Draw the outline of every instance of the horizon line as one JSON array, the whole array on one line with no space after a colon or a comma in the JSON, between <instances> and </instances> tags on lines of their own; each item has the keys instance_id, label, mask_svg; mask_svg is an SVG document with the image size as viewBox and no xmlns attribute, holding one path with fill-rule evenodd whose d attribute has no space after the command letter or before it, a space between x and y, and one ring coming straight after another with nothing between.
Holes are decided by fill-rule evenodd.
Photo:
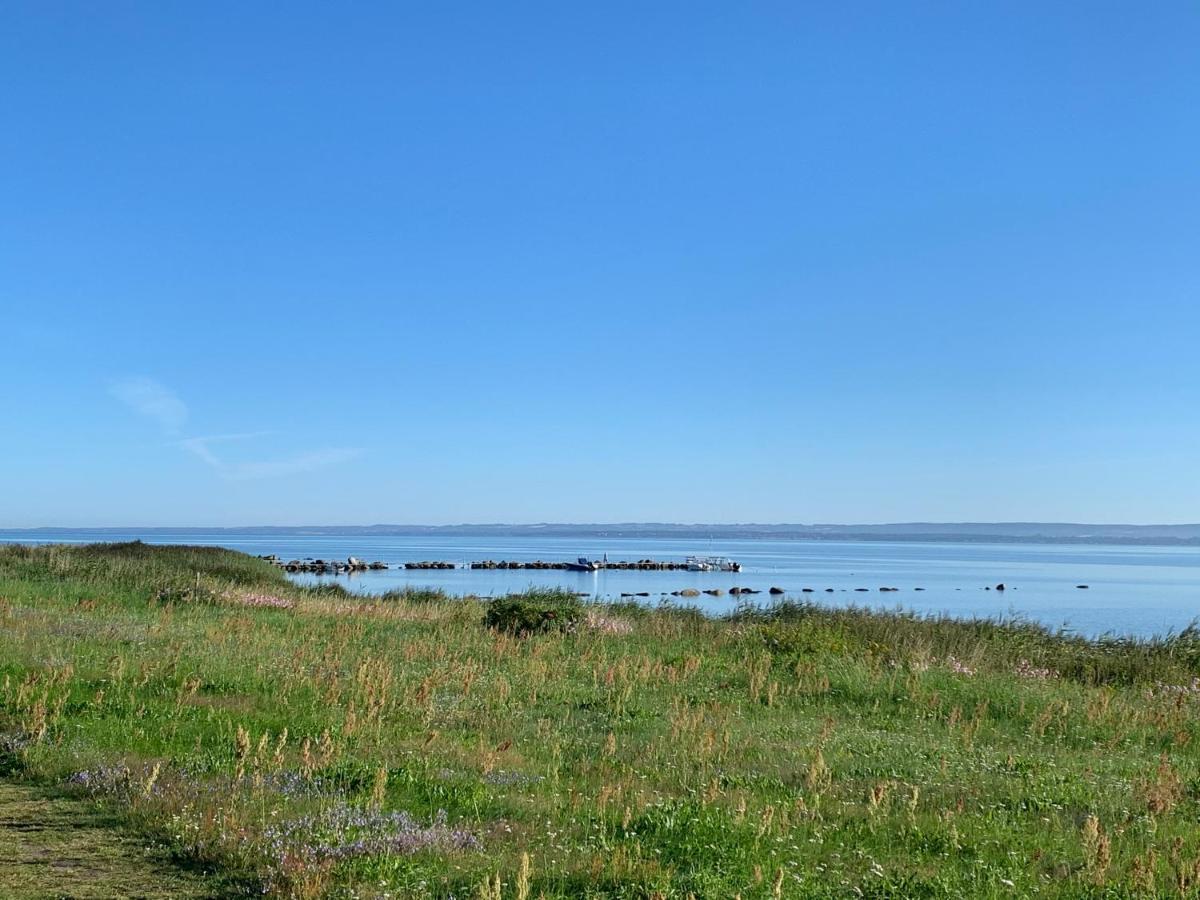
<instances>
[{"instance_id":1,"label":"horizon line","mask_svg":"<svg viewBox=\"0 0 1200 900\"><path fill-rule=\"evenodd\" d=\"M670 521L566 522L462 522L437 524L421 523L366 523L245 524L237 525L195 524L175 525L67 525L1 526L0 532L158 530L196 530L233 531L255 529L332 529L336 528L375 529L526 528L572 527L610 528L627 527L719 528L869 528L926 526L933 527L1030 526L1125 528L1200 528L1200 522L1092 522L1065 520L932 520L914 519L877 522L674 522Z\"/></svg>"}]
</instances>

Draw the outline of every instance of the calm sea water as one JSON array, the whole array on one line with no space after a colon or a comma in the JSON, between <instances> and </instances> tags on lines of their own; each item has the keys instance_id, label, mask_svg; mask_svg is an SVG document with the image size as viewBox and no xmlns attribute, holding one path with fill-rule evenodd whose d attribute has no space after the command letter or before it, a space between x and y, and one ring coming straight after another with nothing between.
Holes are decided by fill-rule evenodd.
<instances>
[{"instance_id":1,"label":"calm sea water","mask_svg":"<svg viewBox=\"0 0 1200 900\"><path fill-rule=\"evenodd\" d=\"M357 557L397 565L407 561L436 560L465 564L475 560L556 561L607 554L609 560L681 560L690 554L725 555L744 564L742 573L506 571L408 571L401 568L350 576L295 576L300 582L339 581L354 591L373 593L406 586L433 586L454 593L494 596L535 586L559 586L604 599L649 591L646 603L670 601L669 592L685 588L722 589L737 586L762 590L753 600L768 603L767 589L775 585L794 597L832 605L853 604L960 616L1021 617L1088 635L1107 633L1149 635L1181 630L1200 616L1200 548L1090 545L733 540L696 541L603 538L506 538L303 535L273 536L198 531L165 537L133 532L107 535L103 539L219 545L255 554L274 554L286 559ZM738 600L703 596L687 601L714 613L733 609ZM46 535L8 533L0 541L46 542ZM96 541L94 533L54 534L58 542ZM897 593L879 593L882 586L899 588ZM1003 582L1007 591L987 590Z\"/></svg>"}]
</instances>

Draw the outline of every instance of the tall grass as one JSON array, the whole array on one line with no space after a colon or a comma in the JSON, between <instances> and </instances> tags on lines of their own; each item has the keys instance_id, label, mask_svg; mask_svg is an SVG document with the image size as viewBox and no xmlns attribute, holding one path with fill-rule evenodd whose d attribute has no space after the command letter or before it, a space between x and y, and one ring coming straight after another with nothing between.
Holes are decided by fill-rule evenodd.
<instances>
[{"instance_id":1,"label":"tall grass","mask_svg":"<svg viewBox=\"0 0 1200 900\"><path fill-rule=\"evenodd\" d=\"M485 627L488 605L424 590L364 599L331 587L299 588L266 563L221 549L118 545L0 549L0 772L86 795L187 858L214 865L254 891L293 897L735 897L1192 896L1200 882L1199 658L1195 630L1154 640L1086 640L1021 622L966 621L789 603L713 619L690 609L592 605L567 629ZM545 608L545 595L506 600L521 610Z\"/></svg>"},{"instance_id":2,"label":"tall grass","mask_svg":"<svg viewBox=\"0 0 1200 900\"><path fill-rule=\"evenodd\" d=\"M1091 685L1115 684L1128 685L1186 678L1200 674L1200 630L1194 624L1178 633L1148 638L1109 635L1091 639L1062 631L1054 632L1039 624L1015 617L1004 621L982 618L966 619L906 612L882 612L859 607L832 608L804 602L784 601L765 607L743 606L725 618L732 623L769 625L780 628L811 629L842 635L857 646L902 660L923 655L969 659L1004 669L1023 659L1041 666L1052 666L1059 675Z\"/></svg>"}]
</instances>

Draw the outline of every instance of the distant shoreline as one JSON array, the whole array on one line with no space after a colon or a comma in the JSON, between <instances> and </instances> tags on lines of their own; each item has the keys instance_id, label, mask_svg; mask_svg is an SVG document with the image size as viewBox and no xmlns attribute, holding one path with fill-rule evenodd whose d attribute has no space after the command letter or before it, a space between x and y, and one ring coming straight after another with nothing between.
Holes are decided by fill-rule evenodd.
<instances>
[{"instance_id":1,"label":"distant shoreline","mask_svg":"<svg viewBox=\"0 0 1200 900\"><path fill-rule=\"evenodd\" d=\"M0 529L0 538L9 540L26 536L43 539L63 535L85 536L103 540L116 536L135 535L159 538L197 534L295 536L434 536L610 538L635 539L774 540L836 542L972 543L1114 545L1187 547L1200 545L1200 525L1096 525L1061 523L903 523L876 525L679 525L662 523L552 524L530 525L482 525L258 526L230 527L110 527L88 528L50 527Z\"/></svg>"}]
</instances>

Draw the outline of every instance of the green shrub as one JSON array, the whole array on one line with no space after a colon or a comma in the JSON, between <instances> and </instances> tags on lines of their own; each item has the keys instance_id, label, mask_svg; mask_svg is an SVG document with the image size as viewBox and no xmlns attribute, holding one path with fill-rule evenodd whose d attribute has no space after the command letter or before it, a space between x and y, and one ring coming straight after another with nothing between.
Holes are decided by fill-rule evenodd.
<instances>
[{"instance_id":1,"label":"green shrub","mask_svg":"<svg viewBox=\"0 0 1200 900\"><path fill-rule=\"evenodd\" d=\"M583 615L583 608L578 598L568 592L555 589L531 589L523 593L497 598L489 603L484 623L489 628L520 636L557 632L573 632Z\"/></svg>"},{"instance_id":2,"label":"green shrub","mask_svg":"<svg viewBox=\"0 0 1200 900\"><path fill-rule=\"evenodd\" d=\"M801 620L796 622L777 622L759 626L759 631L767 647L771 652L784 656L805 656L823 653L836 654L849 652L852 648L858 650L861 642L848 636L844 628L838 626Z\"/></svg>"}]
</instances>

